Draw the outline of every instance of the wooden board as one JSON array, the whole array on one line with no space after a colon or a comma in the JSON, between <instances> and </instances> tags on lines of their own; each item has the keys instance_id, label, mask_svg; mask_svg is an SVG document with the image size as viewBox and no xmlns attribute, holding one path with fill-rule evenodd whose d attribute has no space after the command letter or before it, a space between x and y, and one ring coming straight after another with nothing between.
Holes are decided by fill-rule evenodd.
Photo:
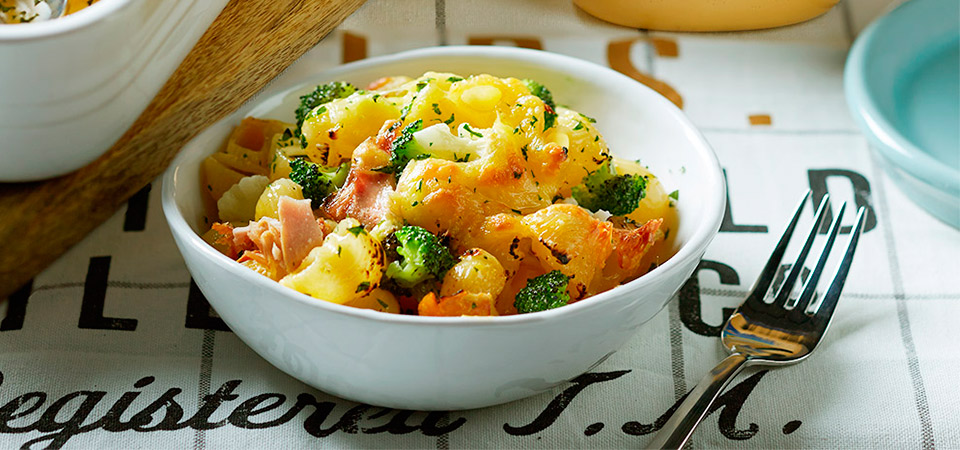
<instances>
[{"instance_id":1,"label":"wooden board","mask_svg":"<svg viewBox=\"0 0 960 450\"><path fill-rule=\"evenodd\" d=\"M145 111L132 126L104 156L76 172L54 179L35 183L0 184L0 300L7 297L107 219L135 193L162 173L185 143L205 128L234 110L308 50L362 4L362 0L231 0Z\"/></svg>"}]
</instances>

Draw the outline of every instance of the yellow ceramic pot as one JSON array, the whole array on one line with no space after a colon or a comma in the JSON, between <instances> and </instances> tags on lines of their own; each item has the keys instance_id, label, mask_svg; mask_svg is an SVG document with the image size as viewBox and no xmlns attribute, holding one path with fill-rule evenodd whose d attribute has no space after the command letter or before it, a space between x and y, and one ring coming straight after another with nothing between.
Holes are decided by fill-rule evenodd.
<instances>
[{"instance_id":1,"label":"yellow ceramic pot","mask_svg":"<svg viewBox=\"0 0 960 450\"><path fill-rule=\"evenodd\" d=\"M826 12L840 0L573 0L575 4L588 13L602 19L616 24L637 28L670 31L733 31L769 28L793 24L808 20Z\"/></svg>"}]
</instances>

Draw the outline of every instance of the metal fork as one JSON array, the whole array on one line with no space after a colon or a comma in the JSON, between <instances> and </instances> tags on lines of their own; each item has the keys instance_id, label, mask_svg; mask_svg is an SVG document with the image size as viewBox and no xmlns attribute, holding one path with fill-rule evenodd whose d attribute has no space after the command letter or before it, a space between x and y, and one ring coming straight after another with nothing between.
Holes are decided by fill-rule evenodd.
<instances>
[{"instance_id":1,"label":"metal fork","mask_svg":"<svg viewBox=\"0 0 960 450\"><path fill-rule=\"evenodd\" d=\"M689 393L647 448L681 448L688 440L715 400L729 382L745 367L755 365L784 365L798 362L810 355L825 334L836 306L853 258L866 216L866 210L861 207L844 254L821 301L808 311L819 280L839 230L846 204L842 205L829 230L828 236L815 267L808 277L795 301L788 303L795 295L794 288L827 210L829 195L824 197L818 208L814 222L804 244L778 292L768 295L786 250L804 207L811 194L807 191L758 279L743 303L728 319L722 331L721 342L731 354L702 379ZM769 297L774 297L771 303L763 301Z\"/></svg>"}]
</instances>

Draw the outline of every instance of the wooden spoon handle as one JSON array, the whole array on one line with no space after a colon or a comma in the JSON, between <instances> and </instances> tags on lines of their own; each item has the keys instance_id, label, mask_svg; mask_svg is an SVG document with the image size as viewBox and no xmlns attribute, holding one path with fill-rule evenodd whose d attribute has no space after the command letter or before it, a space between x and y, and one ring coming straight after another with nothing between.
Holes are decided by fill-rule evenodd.
<instances>
[{"instance_id":1,"label":"wooden spoon handle","mask_svg":"<svg viewBox=\"0 0 960 450\"><path fill-rule=\"evenodd\" d=\"M0 184L0 299L7 297L107 219L135 193L162 173L183 145L202 130L237 108L314 45L362 4L362 0L231 0L151 103L127 132L100 158L76 172L48 181L17 184Z\"/></svg>"}]
</instances>

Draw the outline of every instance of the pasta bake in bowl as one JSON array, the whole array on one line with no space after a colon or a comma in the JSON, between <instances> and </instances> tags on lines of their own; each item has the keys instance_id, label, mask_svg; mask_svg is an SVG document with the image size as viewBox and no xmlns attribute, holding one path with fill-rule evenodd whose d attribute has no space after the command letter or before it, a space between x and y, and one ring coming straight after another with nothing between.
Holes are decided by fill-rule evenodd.
<instances>
[{"instance_id":1,"label":"pasta bake in bowl","mask_svg":"<svg viewBox=\"0 0 960 450\"><path fill-rule=\"evenodd\" d=\"M615 351L663 307L692 273L723 219L725 191L721 169L711 149L680 111L655 92L616 72L576 59L540 51L493 47L447 47L418 50L344 65L298 83L279 86L202 133L187 145L164 176L163 205L172 233L198 286L231 329L265 359L294 377L332 394L375 405L424 410L466 409L502 403L541 392L591 369Z\"/></svg>"}]
</instances>

